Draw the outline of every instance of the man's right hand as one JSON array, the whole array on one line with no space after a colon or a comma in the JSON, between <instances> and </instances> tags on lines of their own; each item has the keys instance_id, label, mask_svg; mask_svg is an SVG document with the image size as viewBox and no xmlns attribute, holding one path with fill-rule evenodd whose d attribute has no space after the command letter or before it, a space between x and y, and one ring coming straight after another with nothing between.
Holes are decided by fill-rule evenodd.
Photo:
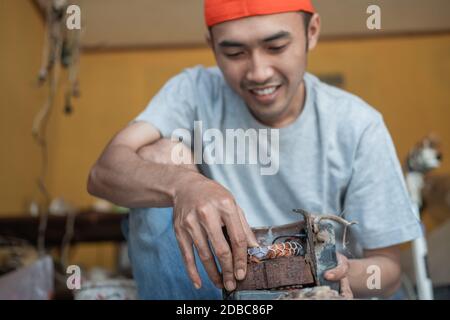
<instances>
[{"instance_id":1,"label":"man's right hand","mask_svg":"<svg viewBox=\"0 0 450 320\"><path fill-rule=\"evenodd\" d=\"M159 130L148 123L140 121L130 125L117 134L105 149L99 159L91 170L88 181L88 190L91 195L103 198L125 207L174 207L174 228L189 276L198 288L202 285L194 260L193 247L194 244L209 276L219 288L222 282L215 263L213 254L209 246L209 242L220 262L224 283L228 290L233 290L235 286L235 278L240 279L244 278L246 272L247 246L257 246L257 242L244 217L242 211L235 202L231 194L223 186L197 173L195 165L177 165L173 163L173 142L162 140ZM231 240L232 252L222 231L224 225ZM190 150L186 148L184 155L189 156Z\"/></svg>"},{"instance_id":2,"label":"man's right hand","mask_svg":"<svg viewBox=\"0 0 450 320\"><path fill-rule=\"evenodd\" d=\"M221 288L223 283L228 291L234 290L236 286L236 279L241 280L245 278L247 266L247 248L258 246L257 241L247 222L241 209L236 203L231 193L219 184L197 173L192 173L182 178L175 192L174 203L174 230L188 273L196 288L200 288L202 284L195 262L193 246L197 249L200 258L210 278L217 287ZM223 278L219 274L214 257L214 252L219 261ZM231 249L221 228L226 228L231 244Z\"/></svg>"}]
</instances>

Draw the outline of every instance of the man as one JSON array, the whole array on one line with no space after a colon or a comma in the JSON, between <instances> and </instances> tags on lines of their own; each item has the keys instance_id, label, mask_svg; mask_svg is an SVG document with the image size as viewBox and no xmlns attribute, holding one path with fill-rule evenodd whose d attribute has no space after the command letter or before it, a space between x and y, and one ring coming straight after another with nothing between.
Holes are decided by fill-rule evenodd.
<instances>
[{"instance_id":1,"label":"man","mask_svg":"<svg viewBox=\"0 0 450 320\"><path fill-rule=\"evenodd\" d=\"M127 231L131 261L141 299L220 299L223 285L229 291L235 289L236 281L246 277L246 248L258 245L250 227L277 225L300 220L291 210L298 207L316 213L345 213L346 218L360 223L352 229L354 241L363 249L359 257L350 259L339 253L339 266L325 274L329 280L340 281L343 296L391 296L399 287L400 269L398 244L417 238L421 231L412 209L393 144L380 114L357 97L322 83L314 76L305 72L308 52L316 46L320 30L320 19L308 0L205 0L205 17L209 31L208 42L214 53L219 68L196 67L186 70L169 81L153 99L145 111L113 138L91 171L88 184L89 193L132 209ZM256 145L267 156L256 163L235 161L234 143L226 139L227 149L214 146L215 152L205 152L211 142L219 142L229 130L246 132L250 145ZM380 287L373 289L366 284L374 266L380 273ZM252 151L239 149L237 156L252 157ZM198 129L210 130L198 140ZM226 242L223 228L228 232L231 246ZM169 141L178 137L186 145ZM273 170L263 171L270 161Z\"/></svg>"}]
</instances>

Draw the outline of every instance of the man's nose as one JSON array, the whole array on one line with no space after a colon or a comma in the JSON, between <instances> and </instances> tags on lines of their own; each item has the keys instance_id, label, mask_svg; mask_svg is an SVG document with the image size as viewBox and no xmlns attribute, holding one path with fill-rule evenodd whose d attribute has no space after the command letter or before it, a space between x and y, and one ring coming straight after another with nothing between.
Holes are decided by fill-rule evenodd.
<instances>
[{"instance_id":1,"label":"man's nose","mask_svg":"<svg viewBox=\"0 0 450 320\"><path fill-rule=\"evenodd\" d=\"M258 53L254 53L251 58L249 62L249 67L247 73L247 81L251 83L258 84L264 84L268 82L274 76L274 71L268 58L264 57L264 55Z\"/></svg>"}]
</instances>

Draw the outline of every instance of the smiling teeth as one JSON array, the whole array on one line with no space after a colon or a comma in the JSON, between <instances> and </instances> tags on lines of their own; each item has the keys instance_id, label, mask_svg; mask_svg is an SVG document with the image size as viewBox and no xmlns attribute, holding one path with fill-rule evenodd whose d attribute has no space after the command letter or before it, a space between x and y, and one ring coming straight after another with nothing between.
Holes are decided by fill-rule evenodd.
<instances>
[{"instance_id":1,"label":"smiling teeth","mask_svg":"<svg viewBox=\"0 0 450 320\"><path fill-rule=\"evenodd\" d=\"M260 95L269 95L275 92L277 88L278 87L272 87L268 88L260 90L252 90L255 94Z\"/></svg>"}]
</instances>

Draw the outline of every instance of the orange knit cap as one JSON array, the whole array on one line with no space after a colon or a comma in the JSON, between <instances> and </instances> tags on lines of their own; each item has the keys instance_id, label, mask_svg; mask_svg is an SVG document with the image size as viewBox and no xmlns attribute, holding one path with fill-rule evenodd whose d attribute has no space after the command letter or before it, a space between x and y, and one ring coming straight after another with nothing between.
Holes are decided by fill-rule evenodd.
<instances>
[{"instance_id":1,"label":"orange knit cap","mask_svg":"<svg viewBox=\"0 0 450 320\"><path fill-rule=\"evenodd\" d=\"M205 20L208 27L212 27L213 25L227 21L258 15L264 15L296 11L304 11L314 13L314 9L311 3L311 0L204 0L204 8Z\"/></svg>"}]
</instances>

